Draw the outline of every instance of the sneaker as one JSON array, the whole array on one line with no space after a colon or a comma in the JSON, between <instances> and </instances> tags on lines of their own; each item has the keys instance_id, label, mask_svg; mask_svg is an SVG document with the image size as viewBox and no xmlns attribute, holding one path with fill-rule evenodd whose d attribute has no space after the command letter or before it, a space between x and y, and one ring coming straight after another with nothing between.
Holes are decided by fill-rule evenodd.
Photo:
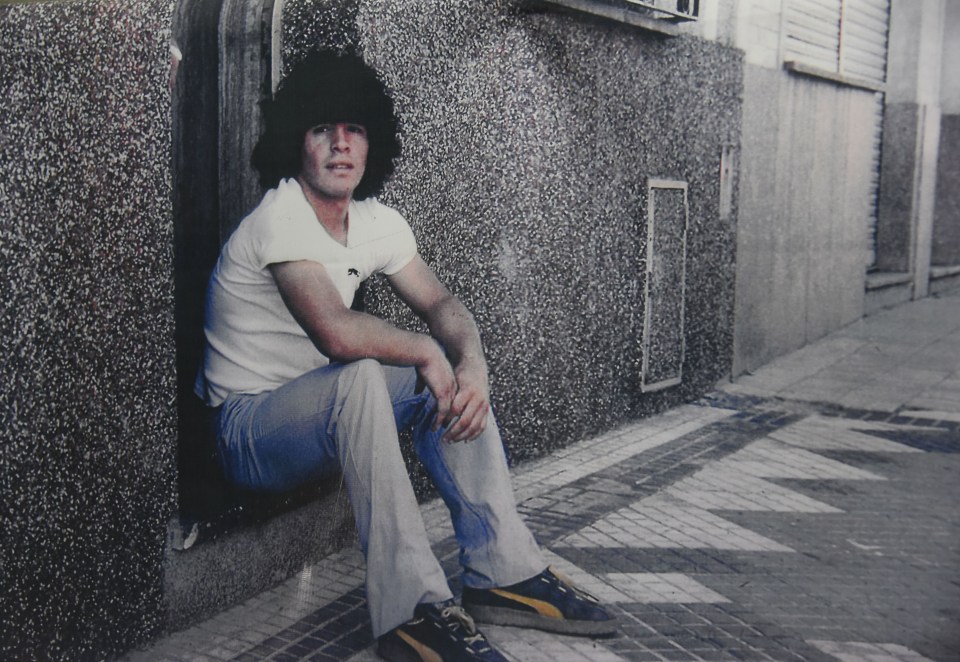
<instances>
[{"instance_id":1,"label":"sneaker","mask_svg":"<svg viewBox=\"0 0 960 662\"><path fill-rule=\"evenodd\" d=\"M419 604L415 609L414 618L379 638L377 652L384 659L396 662L453 662L468 661L491 662L507 662L506 658L497 651L477 629L473 619L460 607L451 600L444 603L432 604Z\"/></svg>"},{"instance_id":2,"label":"sneaker","mask_svg":"<svg viewBox=\"0 0 960 662\"><path fill-rule=\"evenodd\" d=\"M479 622L483 623L534 628L564 634L595 635L608 635L617 631L617 620L600 604L599 600L573 585L571 581L549 566L542 573L522 582L501 588L485 589L464 588L462 600L464 608Z\"/></svg>"}]
</instances>

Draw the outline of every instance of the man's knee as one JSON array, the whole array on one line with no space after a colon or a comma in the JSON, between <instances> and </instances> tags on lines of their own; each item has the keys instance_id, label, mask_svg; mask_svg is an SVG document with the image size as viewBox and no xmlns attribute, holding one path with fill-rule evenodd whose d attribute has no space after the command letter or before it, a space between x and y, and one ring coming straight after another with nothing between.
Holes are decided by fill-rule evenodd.
<instances>
[{"instance_id":1,"label":"man's knee","mask_svg":"<svg viewBox=\"0 0 960 662\"><path fill-rule=\"evenodd\" d=\"M383 368L379 361L369 358L364 358L343 365L345 370L354 374L359 378L364 379L383 379Z\"/></svg>"},{"instance_id":2,"label":"man's knee","mask_svg":"<svg viewBox=\"0 0 960 662\"><path fill-rule=\"evenodd\" d=\"M341 389L346 389L346 393L370 392L387 393L386 385L383 367L377 360L365 358L342 365L340 370L339 381Z\"/></svg>"}]
</instances>

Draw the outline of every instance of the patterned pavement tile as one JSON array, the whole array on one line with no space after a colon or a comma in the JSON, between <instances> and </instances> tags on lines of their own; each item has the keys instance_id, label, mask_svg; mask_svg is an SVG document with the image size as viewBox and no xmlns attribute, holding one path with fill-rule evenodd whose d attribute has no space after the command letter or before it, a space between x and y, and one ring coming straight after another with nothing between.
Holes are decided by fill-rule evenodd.
<instances>
[{"instance_id":1,"label":"patterned pavement tile","mask_svg":"<svg viewBox=\"0 0 960 662\"><path fill-rule=\"evenodd\" d=\"M562 556L548 549L544 549L544 556L549 565L571 580L576 586L593 595L603 602L612 604L631 601L630 596L620 590L613 584L608 581L600 574L591 574Z\"/></svg>"},{"instance_id":2,"label":"patterned pavement tile","mask_svg":"<svg viewBox=\"0 0 960 662\"><path fill-rule=\"evenodd\" d=\"M689 548L703 548L782 552L792 550L787 547L702 509L668 496L654 496L617 511L562 539L556 544L576 547Z\"/></svg>"},{"instance_id":3,"label":"patterned pavement tile","mask_svg":"<svg viewBox=\"0 0 960 662\"><path fill-rule=\"evenodd\" d=\"M653 603L663 602L668 603L709 603L730 602L726 598L681 573L608 573L603 576L606 582L628 596L630 602Z\"/></svg>"},{"instance_id":4,"label":"patterned pavement tile","mask_svg":"<svg viewBox=\"0 0 960 662\"><path fill-rule=\"evenodd\" d=\"M903 415L923 419L948 421L960 423L960 412L952 409L960 409L960 404L956 404L952 401L946 401L942 399L924 398L921 397L911 402L911 406L918 407L927 406L927 409L908 409L900 411ZM944 407L940 411L936 407Z\"/></svg>"},{"instance_id":5,"label":"patterned pavement tile","mask_svg":"<svg viewBox=\"0 0 960 662\"><path fill-rule=\"evenodd\" d=\"M933 662L927 658L903 646L892 644L880 644L861 642L838 642L813 640L809 642L842 662Z\"/></svg>"},{"instance_id":6,"label":"patterned pavement tile","mask_svg":"<svg viewBox=\"0 0 960 662\"><path fill-rule=\"evenodd\" d=\"M906 426L850 420L834 417L811 415L802 421L771 433L769 437L777 441L808 450L855 450L871 452L922 452L917 449L880 438L868 433L878 431L902 431Z\"/></svg>"},{"instance_id":7,"label":"patterned pavement tile","mask_svg":"<svg viewBox=\"0 0 960 662\"><path fill-rule=\"evenodd\" d=\"M815 453L794 447L772 439L765 439L753 443L717 463L721 467L737 470L760 478L790 478L812 480L885 480L882 476L858 469Z\"/></svg>"},{"instance_id":8,"label":"patterned pavement tile","mask_svg":"<svg viewBox=\"0 0 960 662\"><path fill-rule=\"evenodd\" d=\"M573 445L557 454L523 468L514 475L513 481L517 502L540 495L551 488L563 486L618 464L633 457L732 416L736 411L688 405L670 411L659 417L653 425L643 423L632 425L595 439Z\"/></svg>"},{"instance_id":9,"label":"patterned pavement tile","mask_svg":"<svg viewBox=\"0 0 960 662\"><path fill-rule=\"evenodd\" d=\"M618 655L606 647L603 639L587 639L580 637L565 636L533 630L493 626L487 626L483 628L485 634L505 656L516 662L622 662L626 659Z\"/></svg>"},{"instance_id":10,"label":"patterned pavement tile","mask_svg":"<svg viewBox=\"0 0 960 662\"><path fill-rule=\"evenodd\" d=\"M899 389L863 368L908 356L891 341L878 353L870 340L837 338L826 353L805 350L751 381L761 389L730 389L568 448L514 471L518 505L547 551L547 561L611 607L621 618L621 633L604 639L569 638L521 628L483 628L513 662L653 660L820 662L859 660L960 662L960 555L960 453L960 426L953 416L960 398L960 379L930 385L938 360L905 367L900 376L918 387ZM316 564L272 590L125 659L140 661L376 660L362 588L364 570L359 551L354 548ZM445 506L437 499L421 508L434 548L457 591L457 550ZM845 401L861 408L783 399L789 389L812 377L842 390L854 384ZM898 327L889 337L895 342L903 335ZM775 395L769 384L782 380Z\"/></svg>"},{"instance_id":11,"label":"patterned pavement tile","mask_svg":"<svg viewBox=\"0 0 960 662\"><path fill-rule=\"evenodd\" d=\"M664 493L706 510L745 510L819 513L838 512L835 507L804 495L788 488L740 471L735 462L731 462L726 466L709 466L669 487Z\"/></svg>"},{"instance_id":12,"label":"patterned pavement tile","mask_svg":"<svg viewBox=\"0 0 960 662\"><path fill-rule=\"evenodd\" d=\"M577 586L593 595L606 604L645 602L727 602L725 598L682 573L675 572L657 573L607 573L590 574L558 554L549 550L545 550L545 555L550 565L570 579Z\"/></svg>"},{"instance_id":13,"label":"patterned pavement tile","mask_svg":"<svg viewBox=\"0 0 960 662\"><path fill-rule=\"evenodd\" d=\"M486 626L482 628L485 636L512 662L623 662L628 659L620 656L604 646L603 640L594 640L560 635L533 630L495 626ZM375 653L375 647L371 647L349 658L350 662L381 662L381 658Z\"/></svg>"}]
</instances>

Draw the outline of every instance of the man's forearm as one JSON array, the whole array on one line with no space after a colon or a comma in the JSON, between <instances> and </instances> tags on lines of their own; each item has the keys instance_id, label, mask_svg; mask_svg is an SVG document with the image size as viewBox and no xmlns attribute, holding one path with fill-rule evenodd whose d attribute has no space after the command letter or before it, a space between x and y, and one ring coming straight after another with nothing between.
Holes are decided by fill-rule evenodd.
<instances>
[{"instance_id":1,"label":"man's forearm","mask_svg":"<svg viewBox=\"0 0 960 662\"><path fill-rule=\"evenodd\" d=\"M351 310L343 305L338 292L329 280L324 267L313 262L293 262L272 265L271 269L282 297L292 315L306 332L318 350L333 361L348 362L370 357L391 365L412 365L420 367L443 356L436 342L427 335L402 330L383 320L371 315Z\"/></svg>"},{"instance_id":2,"label":"man's forearm","mask_svg":"<svg viewBox=\"0 0 960 662\"><path fill-rule=\"evenodd\" d=\"M480 362L485 368L486 364L478 328L472 315L462 303L452 295L445 298L425 316L431 335L443 345L452 364L456 366L467 360Z\"/></svg>"},{"instance_id":3,"label":"man's forearm","mask_svg":"<svg viewBox=\"0 0 960 662\"><path fill-rule=\"evenodd\" d=\"M332 322L323 334L310 334L318 348L333 361L346 362L367 358L372 358L390 365L407 365L420 366L435 358L439 350L436 341L424 334L400 329L386 321L369 314L346 310L342 314L342 319Z\"/></svg>"}]
</instances>

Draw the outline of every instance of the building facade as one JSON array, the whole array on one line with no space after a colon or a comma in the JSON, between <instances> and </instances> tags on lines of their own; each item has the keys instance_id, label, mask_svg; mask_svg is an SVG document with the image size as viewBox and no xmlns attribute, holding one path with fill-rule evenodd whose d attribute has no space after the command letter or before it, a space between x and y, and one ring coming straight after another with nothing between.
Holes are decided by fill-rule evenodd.
<instances>
[{"instance_id":1,"label":"building facade","mask_svg":"<svg viewBox=\"0 0 960 662\"><path fill-rule=\"evenodd\" d=\"M800 0L773 2L742 0L737 5L736 44L745 52L744 105L737 261L736 324L733 375L741 374L876 310L956 284L957 265L956 160L957 142L948 103L957 93L956 74L942 65L957 47L957 3L938 1L839 0L825 3Z\"/></svg>"},{"instance_id":2,"label":"building facade","mask_svg":"<svg viewBox=\"0 0 960 662\"><path fill-rule=\"evenodd\" d=\"M351 539L349 512L325 484L273 500L232 493L216 476L201 409L190 391L198 359L204 285L222 241L261 195L248 157L259 132L259 104L304 52L318 46L356 49L378 70L396 98L404 153L383 199L408 217L424 257L476 314L489 356L496 408L511 461L523 461L698 397L714 387L886 305L937 292L960 274L957 177L960 172L960 78L946 63L959 56L960 2L944 0L328 0L136 0L74 0L0 4L0 75L7 98L0 112L0 267L8 284L0 296L1 410L10 440L0 447L0 598L0 658L107 658L251 595ZM367 308L416 329L382 281L367 285Z\"/></svg>"}]
</instances>

